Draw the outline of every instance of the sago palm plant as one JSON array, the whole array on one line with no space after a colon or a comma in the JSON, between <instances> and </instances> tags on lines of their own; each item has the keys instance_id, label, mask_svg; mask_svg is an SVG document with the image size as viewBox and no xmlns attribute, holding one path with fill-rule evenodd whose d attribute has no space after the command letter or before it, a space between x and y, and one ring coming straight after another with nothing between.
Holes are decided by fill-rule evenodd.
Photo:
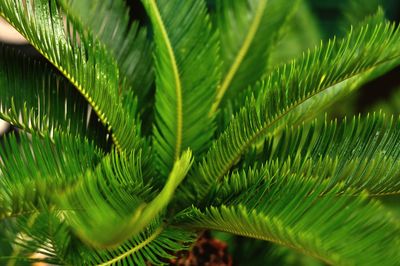
<instances>
[{"instance_id":1,"label":"sago palm plant","mask_svg":"<svg viewBox=\"0 0 400 266\"><path fill-rule=\"evenodd\" d=\"M48 61L36 61L4 46L0 46L0 118L19 128L18 133L5 136L0 147L0 250L2 264L19 265L39 260L56 265L157 265L161 264L214 265L231 264L230 258L220 259L195 245L211 230L268 241L316 258L325 263L340 265L397 265L400 261L400 221L380 200L380 196L400 193L400 118L381 112L334 120L323 112L332 104L345 97L365 83L400 65L400 30L395 24L385 20L382 10L351 26L345 36L324 42L289 62L277 60L285 57L281 46L300 1L274 0L215 0L211 11L204 0L142 0L149 23L132 21L123 0L0 0L0 15L24 36ZM211 239L209 245L217 247L223 244ZM32 254L43 254L40 260ZM202 256L211 258L207 263Z\"/></svg>"}]
</instances>

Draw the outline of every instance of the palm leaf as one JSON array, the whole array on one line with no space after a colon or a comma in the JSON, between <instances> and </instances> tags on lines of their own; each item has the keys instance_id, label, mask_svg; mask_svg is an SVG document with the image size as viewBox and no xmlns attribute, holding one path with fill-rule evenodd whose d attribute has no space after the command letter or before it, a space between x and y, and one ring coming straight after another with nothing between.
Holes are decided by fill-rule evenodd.
<instances>
[{"instance_id":1,"label":"palm leaf","mask_svg":"<svg viewBox=\"0 0 400 266\"><path fill-rule=\"evenodd\" d=\"M40 1L5 0L0 3L0 14L15 28L43 55L75 86L91 105L98 116L112 134L114 142L119 149L132 150L140 144L138 137L139 131L138 125L135 124L136 104L132 102L129 109L123 108L120 92L122 85L117 66L113 58L101 43L95 39L87 29L83 29L79 21L67 14L65 22L61 12L55 1L40 0Z\"/></svg>"},{"instance_id":2,"label":"palm leaf","mask_svg":"<svg viewBox=\"0 0 400 266\"><path fill-rule=\"evenodd\" d=\"M400 190L400 151L398 142L400 138L400 119L387 118L384 114L374 114L365 118L355 117L349 121L345 118L339 126L336 121L316 121L310 125L297 128L286 128L281 136L268 138L262 150L249 153L238 166L236 171L224 178L222 182L217 182L213 185L201 206L224 203L242 193L250 187L255 185L261 179L283 169L291 173L303 173L315 177L315 181L321 182L326 181L328 189L341 184L344 192L350 188L353 193L358 194L364 191L368 191L369 195L378 196L389 194L397 194Z\"/></svg>"},{"instance_id":3,"label":"palm leaf","mask_svg":"<svg viewBox=\"0 0 400 266\"><path fill-rule=\"evenodd\" d=\"M195 236L189 232L175 228L164 228L157 219L138 235L122 244L122 245L115 249L104 251L85 251L85 262L90 265L108 266L113 265L146 265L150 263L153 265L170 265L171 260L174 258L178 251L189 249L189 244L195 240Z\"/></svg>"},{"instance_id":4,"label":"palm leaf","mask_svg":"<svg viewBox=\"0 0 400 266\"><path fill-rule=\"evenodd\" d=\"M154 221L138 235L126 241L117 247L104 250L95 250L85 245L81 242L71 233L71 229L66 223L62 221L63 212L54 212L52 213L42 213L36 216L32 220L32 216L24 217L20 217L16 225L12 226L12 230L19 232L22 237L10 240L18 246L18 254L14 254L13 256L0 258L0 261L8 259L12 260L16 263L21 263L24 261L36 262L32 259L26 259L33 253L40 254L46 257L37 261L60 265L100 265L104 266L125 264L126 265L146 265L146 263L152 263L152 265L168 265L171 260L175 258L174 254L179 251L188 249L190 243L196 239L193 233L175 228L165 227L158 218Z\"/></svg>"},{"instance_id":5,"label":"palm leaf","mask_svg":"<svg viewBox=\"0 0 400 266\"><path fill-rule=\"evenodd\" d=\"M236 98L237 93L256 83L266 72L268 64L269 56L281 34L281 29L285 27L286 20L294 13L299 1L261 0L229 1L231 0L218 0L216 3L216 27L220 34L221 52L221 58L223 61L223 69L222 67L223 78L218 89L212 112L215 112L223 98Z\"/></svg>"},{"instance_id":6,"label":"palm leaf","mask_svg":"<svg viewBox=\"0 0 400 266\"><path fill-rule=\"evenodd\" d=\"M400 31L393 24L384 23L373 26L365 26L353 31L343 41L332 41L311 53L304 56L301 60L295 61L276 70L263 82L259 83L255 90L258 94L256 99L252 96L248 97L245 105L233 119L228 127L214 143L202 162L196 167L192 178L193 186L201 198L209 189L207 185L221 179L240 159L245 152L262 137L269 134L276 134L286 124L294 125L316 114L338 98L348 93L362 82L395 66L400 62L399 46L400 42Z\"/></svg>"},{"instance_id":7,"label":"palm leaf","mask_svg":"<svg viewBox=\"0 0 400 266\"><path fill-rule=\"evenodd\" d=\"M68 81L57 74L48 64L30 59L23 54L12 49L0 45L0 85L2 97L0 101L0 118L27 132L31 133L35 132L43 136L50 136L55 131L60 131L78 136L85 136L97 140L97 144L105 146L106 142L106 133L101 134L101 128L91 117L91 111L85 99L74 90L72 86ZM96 127L96 132L92 129Z\"/></svg>"},{"instance_id":8,"label":"palm leaf","mask_svg":"<svg viewBox=\"0 0 400 266\"><path fill-rule=\"evenodd\" d=\"M188 150L176 162L163 189L154 198L154 192L141 174L141 164L140 160L133 164L139 157L134 153L127 158L115 154L105 158L95 171L87 171L80 181L60 195L58 199L61 209L72 210L65 213L66 221L71 225L82 240L94 247L113 247L138 234L154 219L158 217L171 199L177 186L181 183L192 163L191 154Z\"/></svg>"},{"instance_id":9,"label":"palm leaf","mask_svg":"<svg viewBox=\"0 0 400 266\"><path fill-rule=\"evenodd\" d=\"M354 189L359 191L366 190L371 194L377 195L399 193L400 189L400 173L399 169L400 157L400 149L399 145L400 135L400 123L399 118L388 117L382 113L375 113L364 117L359 116L349 120L345 119L338 125L337 121L316 121L308 126L302 126L296 129L290 128L285 129L281 136L273 137L267 140L262 152L254 151L253 155L245 158L243 164L254 165L255 161L261 162L278 160L282 163L298 156L305 162L312 158L316 170L320 167L326 173L334 184L343 181Z\"/></svg>"},{"instance_id":10,"label":"palm leaf","mask_svg":"<svg viewBox=\"0 0 400 266\"><path fill-rule=\"evenodd\" d=\"M0 156L1 160L0 167L0 219L8 218L36 211L54 205L52 198L55 189L60 189L75 182L76 178L87 169L94 167L100 159L102 153L87 141L80 140L79 138L62 135L55 132L51 139L49 136L29 135L21 134L17 137L13 135L6 136L3 144L0 148Z\"/></svg>"},{"instance_id":11,"label":"palm leaf","mask_svg":"<svg viewBox=\"0 0 400 266\"><path fill-rule=\"evenodd\" d=\"M266 76L277 67L289 62L295 58L299 57L306 51L313 48L318 45L321 39L321 34L315 18L310 9L305 1L301 1L296 5L292 5L295 9L293 15L287 17L285 25L281 27L279 35L274 42L274 45L268 51L268 64L263 77ZM246 97L249 93L247 87L255 84L260 78L244 86L231 97L226 97L219 111L221 113L217 116L218 120L218 133L220 133L228 126L231 119L237 112L239 112L245 101ZM266 63L263 61L258 60L252 64ZM270 6L268 2L266 6ZM252 70L252 66L248 66Z\"/></svg>"},{"instance_id":12,"label":"palm leaf","mask_svg":"<svg viewBox=\"0 0 400 266\"><path fill-rule=\"evenodd\" d=\"M154 40L156 48L155 55L156 81L154 143L155 150L158 155L156 163L162 174L166 175L172 167L174 160L178 158L183 150L190 147L196 155L203 151L206 147L213 134L213 128L212 117L207 116L210 109L218 80L219 65L218 61L217 38L211 31L210 19L207 15L205 3L201 0L180 1L176 0L142 0L152 22L154 34Z\"/></svg>"},{"instance_id":13,"label":"palm leaf","mask_svg":"<svg viewBox=\"0 0 400 266\"><path fill-rule=\"evenodd\" d=\"M16 265L24 265L30 263L44 262L49 264L66 265L72 265L71 261L73 257L71 253L74 240L68 227L56 216L61 214L60 213L43 211L39 213L30 213L22 216L18 216L15 222L4 228L9 232L13 232L17 236L11 239L3 238L8 240L14 247L12 251L6 256L0 257L0 261L7 261L7 266ZM39 254L43 256L42 258L33 258L32 254Z\"/></svg>"},{"instance_id":14,"label":"palm leaf","mask_svg":"<svg viewBox=\"0 0 400 266\"><path fill-rule=\"evenodd\" d=\"M129 10L124 1L120 0L96 1L90 1L62 0L64 8L77 15L112 52L117 62L122 75L132 87L139 100L139 105L145 105L154 78L152 69L151 44L147 38L147 33L145 28L141 28L138 22L130 23ZM129 92L122 92L124 96Z\"/></svg>"},{"instance_id":15,"label":"palm leaf","mask_svg":"<svg viewBox=\"0 0 400 266\"><path fill-rule=\"evenodd\" d=\"M208 229L218 230L244 236L270 241L296 250L319 259L329 264L342 265L353 265L357 263L364 265L394 265L399 259L399 225L381 204L376 201L366 201L368 196L365 192L358 196L336 196L342 190L340 186L333 188L326 192L329 186L328 182L317 182L307 174L295 173L277 168L278 172L272 172L267 176L263 176L259 183L251 187L227 205L211 207L203 210L192 208L182 213L176 222L180 224L185 224L188 228L201 230Z\"/></svg>"}]
</instances>

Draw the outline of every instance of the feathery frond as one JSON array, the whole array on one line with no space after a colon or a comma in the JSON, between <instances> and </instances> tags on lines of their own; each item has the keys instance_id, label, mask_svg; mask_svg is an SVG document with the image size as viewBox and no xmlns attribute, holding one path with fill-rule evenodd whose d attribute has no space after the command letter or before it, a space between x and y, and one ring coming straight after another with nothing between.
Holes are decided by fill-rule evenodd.
<instances>
[{"instance_id":1,"label":"feathery frond","mask_svg":"<svg viewBox=\"0 0 400 266\"><path fill-rule=\"evenodd\" d=\"M248 87L253 85L266 73L269 57L280 36L281 30L285 25L286 20L292 15L299 1L271 0L246 0L242 1L218 0L216 3L216 27L220 36L221 50L221 57L223 64L222 72L223 77L217 91L216 98L212 108L211 113L216 112L223 98L235 98L238 93Z\"/></svg>"},{"instance_id":2,"label":"feathery frond","mask_svg":"<svg viewBox=\"0 0 400 266\"><path fill-rule=\"evenodd\" d=\"M102 135L98 124L93 124L89 107L86 101L72 86L67 80L58 75L48 64L30 59L25 55L10 48L8 49L0 44L0 88L1 92L0 107L0 118L27 132L39 134L43 136L51 136L55 130L78 136L85 136L93 140L96 140L98 145L104 146L106 141L106 134ZM93 127L97 127L95 133Z\"/></svg>"},{"instance_id":3,"label":"feathery frond","mask_svg":"<svg viewBox=\"0 0 400 266\"><path fill-rule=\"evenodd\" d=\"M88 30L83 28L77 20L62 12L54 0L25 1L19 0L15 1L5 0L0 3L0 15L10 23L75 86L91 105L93 109L111 133L112 130L114 143L120 148L128 151L132 150L140 144L138 137L139 129L135 122L136 108L135 103L131 103L130 109L123 108L121 103L120 90L122 85L116 63L110 54L100 42L94 38Z\"/></svg>"},{"instance_id":4,"label":"feathery frond","mask_svg":"<svg viewBox=\"0 0 400 266\"><path fill-rule=\"evenodd\" d=\"M43 262L50 264L63 265L73 265L73 262L77 255L71 256L71 251L75 248L72 246L77 244L68 227L60 219L57 214L48 210L44 210L39 213L28 213L22 216L18 216L15 223L8 225L8 230L16 233L16 237L7 239L11 243L16 247L12 253L10 252L8 256L0 257L0 262L7 261L7 266L16 265L24 265L28 263ZM34 253L42 255L42 259L31 257Z\"/></svg>"},{"instance_id":5,"label":"feathery frond","mask_svg":"<svg viewBox=\"0 0 400 266\"><path fill-rule=\"evenodd\" d=\"M193 233L175 228L164 228L160 221L155 221L138 235L115 249L107 251L90 251L85 253L86 262L91 265L107 266L114 265L145 265L149 263L153 265L170 265L171 259L175 258L174 254L178 252L189 248L189 244L195 240Z\"/></svg>"},{"instance_id":6,"label":"feathery frond","mask_svg":"<svg viewBox=\"0 0 400 266\"><path fill-rule=\"evenodd\" d=\"M328 107L379 76L400 66L400 26L387 21L382 10L360 22L362 10L352 18L353 26L343 39L333 38L290 62L288 57L301 54L300 50L313 45L321 32L308 28L313 16L303 1L263 0L136 0L128 3L123 0L0 0L0 14L44 56L39 63L0 45L0 116L18 128L0 138L0 264L11 266L40 262L56 265L231 265L238 256L230 256L229 252L246 252L237 237L257 238L259 248L265 239L270 247L282 246L278 258L268 253L245 263L266 264L275 258L287 262L294 253L296 263L310 262L302 254L310 255L323 263L343 265L395 265L400 259L400 226L397 213L385 203L386 195L400 196L400 117L381 113L338 120ZM136 21L127 7L141 2L147 17ZM222 231L214 235L210 230Z\"/></svg>"},{"instance_id":7,"label":"feathery frond","mask_svg":"<svg viewBox=\"0 0 400 266\"><path fill-rule=\"evenodd\" d=\"M303 162L311 158L316 169L320 165L317 161L321 159L331 163L326 163L325 172L329 168L337 170L329 173L333 183L337 183L342 175L346 184L351 185L356 190L367 190L371 194L399 193L400 171L398 165L400 161L400 118L388 117L383 113L375 113L371 115L354 117L350 120L345 119L339 124L335 121L316 121L308 126L303 125L297 129L286 128L279 137L272 137L268 140L262 152L255 151L255 155L244 159L250 163L256 160L260 162L278 160L282 162L290 158L295 158L298 154Z\"/></svg>"},{"instance_id":8,"label":"feathery frond","mask_svg":"<svg viewBox=\"0 0 400 266\"><path fill-rule=\"evenodd\" d=\"M145 183L141 174L141 161L134 163L136 158L139 158L137 154L133 154L127 158L123 156L114 155L105 158L99 166L93 171L87 171L76 184L57 197L60 203L61 209L70 210L64 213L67 222L74 228L81 239L92 246L99 248L113 247L138 234L154 219L158 217L171 199L177 186L181 183L192 163L191 152L187 151L182 156L175 164L163 189L154 197L154 190Z\"/></svg>"},{"instance_id":9,"label":"feathery frond","mask_svg":"<svg viewBox=\"0 0 400 266\"><path fill-rule=\"evenodd\" d=\"M44 261L48 263L60 265L76 265L80 264L89 265L100 265L104 266L117 265L145 265L150 262L153 265L168 265L171 260L175 258L174 254L180 251L188 249L190 244L195 240L195 236L192 232L183 230L176 228L166 227L160 220L156 219L138 235L126 241L117 247L104 250L95 250L85 246L71 234L71 230L66 223L61 221L62 212L56 215L45 213L31 217L23 218L18 221L18 225L13 227L24 233L20 237L14 240L19 248L19 253L10 259L17 263L27 261L26 257L35 252L45 256ZM34 258L29 261L35 262Z\"/></svg>"},{"instance_id":10,"label":"feathery frond","mask_svg":"<svg viewBox=\"0 0 400 266\"><path fill-rule=\"evenodd\" d=\"M19 134L19 136L11 135L6 137L4 142L0 149L0 219L6 218L36 211L38 209L52 205L54 206L53 195L54 191L58 189L62 189L74 183L83 172L95 166L103 154L91 144L87 141L82 140L77 137L68 136L55 132L52 138L46 136Z\"/></svg>"},{"instance_id":11,"label":"feathery frond","mask_svg":"<svg viewBox=\"0 0 400 266\"><path fill-rule=\"evenodd\" d=\"M156 49L155 54L156 86L154 140L154 147L158 156L156 165L165 176L171 168L174 162L186 148L190 148L196 155L205 150L213 134L213 118L208 116L211 106L219 77L218 49L216 35L211 32L210 20L206 12L206 7L203 0L192 0L183 2L178 0L142 0L152 22Z\"/></svg>"},{"instance_id":12,"label":"feathery frond","mask_svg":"<svg viewBox=\"0 0 400 266\"><path fill-rule=\"evenodd\" d=\"M127 81L134 91L134 95L138 96L138 105L144 107L148 98L150 90L154 77L151 52L151 44L147 37L147 31L144 27L140 27L137 21L130 23L129 10L124 1L120 0L94 1L60 0L63 4L64 8L78 16L106 46L113 54L117 62L122 77L127 79ZM130 93L126 91L121 91L123 96Z\"/></svg>"},{"instance_id":13,"label":"feathery frond","mask_svg":"<svg viewBox=\"0 0 400 266\"><path fill-rule=\"evenodd\" d=\"M265 81L259 83L253 91L258 92L256 96L248 96L245 105L233 119L228 127L215 142L201 163L195 167L194 182L195 190L200 198L208 191L209 185L221 179L240 159L245 152L262 137L271 134L276 134L285 124L294 125L300 123L328 105L340 96L348 93L371 75L376 75L400 63L400 31L396 26L390 23L384 23L373 26L367 26L354 30L344 39L340 41L333 40L314 51L309 53L299 60L284 66L271 73Z\"/></svg>"},{"instance_id":14,"label":"feathery frond","mask_svg":"<svg viewBox=\"0 0 400 266\"><path fill-rule=\"evenodd\" d=\"M212 207L202 210L192 208L182 214L177 222L193 229L211 229L274 242L315 257L329 264L352 265L359 263L366 265L394 265L399 259L399 225L389 213L376 201L367 201L367 194L363 193L359 196L337 196L341 189L337 187L322 195L327 187L327 182L315 183L313 179L300 173L291 173L284 170L272 173L255 186L250 187L245 193L233 200L231 204Z\"/></svg>"}]
</instances>

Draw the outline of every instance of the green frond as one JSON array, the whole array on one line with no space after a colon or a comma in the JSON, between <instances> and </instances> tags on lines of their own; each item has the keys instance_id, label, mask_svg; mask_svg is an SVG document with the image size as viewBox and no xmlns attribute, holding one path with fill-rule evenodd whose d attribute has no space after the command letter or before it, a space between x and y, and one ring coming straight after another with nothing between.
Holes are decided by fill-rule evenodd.
<instances>
[{"instance_id":1,"label":"green frond","mask_svg":"<svg viewBox=\"0 0 400 266\"><path fill-rule=\"evenodd\" d=\"M67 223L71 225L82 240L92 246L99 248L106 248L113 247L138 234L155 218L159 217L171 199L177 186L181 183L192 163L191 151L183 152L181 159L177 160L163 189L155 197L155 191L144 181L145 177L141 176L141 164L140 160L134 163L138 158L138 154L132 154L128 158L114 154L105 158L95 171L87 171L76 184L57 197L61 208L67 210L64 214Z\"/></svg>"},{"instance_id":2,"label":"green frond","mask_svg":"<svg viewBox=\"0 0 400 266\"><path fill-rule=\"evenodd\" d=\"M20 133L18 137L14 135L7 135L3 143L0 147L0 220L3 219L21 215L28 214L42 208L46 209L55 203L52 199L54 191L70 185L75 182L80 175L86 170L94 167L100 160L102 153L91 144L78 138L59 134L55 131L53 137L41 136L35 134L29 135Z\"/></svg>"},{"instance_id":3,"label":"green frond","mask_svg":"<svg viewBox=\"0 0 400 266\"><path fill-rule=\"evenodd\" d=\"M84 252L85 256L84 262L90 265L108 266L113 265L147 265L151 262L151 265L170 265L171 261L175 258L175 254L179 251L188 249L190 244L195 240L195 236L193 233L175 228L165 227L158 221L153 222L144 230L138 235L122 244L118 248L106 251L90 251Z\"/></svg>"},{"instance_id":4,"label":"green frond","mask_svg":"<svg viewBox=\"0 0 400 266\"><path fill-rule=\"evenodd\" d=\"M267 77L278 71L279 67L284 68L286 66L290 69L293 58L297 58L296 60L299 65L303 64L304 66L313 67L305 58L311 59L310 54L307 58L304 50L310 53L310 49L317 49L322 50L322 47L317 47L321 37L321 33L318 29L314 18L308 9L307 5L304 2L299 5L299 14L295 14L288 22L285 28L288 32L284 33L281 41L274 50L270 54L270 67ZM323 105L325 110L332 105L335 101L331 101L332 98L338 100L347 96L350 91L358 89L364 84L389 70L394 67L389 64L386 64L363 76L360 75L358 79L354 78L350 81L342 82L336 85L337 89L324 90L313 105L313 100L308 99L308 105L303 105L307 108L298 108L298 113L311 111L318 114L318 109ZM236 97L229 100L221 111L220 124L221 131L227 127L233 116L239 112L245 103L245 99L252 97L253 94L258 95L260 86L255 86L243 91ZM357 32L364 25L371 27L378 25L386 21L383 11L379 9L377 12L358 23L354 26ZM352 33L353 29L348 32L348 25L344 34ZM337 88L342 86L345 87L340 90ZM332 41L337 41L335 36ZM327 46L331 45L328 41ZM300 66L298 71L306 71L300 70ZM301 79L301 76L296 77ZM290 75L289 70L287 74Z\"/></svg>"},{"instance_id":5,"label":"green frond","mask_svg":"<svg viewBox=\"0 0 400 266\"><path fill-rule=\"evenodd\" d=\"M98 116L112 134L114 142L118 148L130 151L137 147L141 141L138 137L140 127L135 123L136 104L132 103L129 110L122 107L120 92L122 85L115 60L100 42L94 38L88 30L83 28L80 22L68 14L63 14L54 0L50 1L45 0L33 1L11 0L0 1L0 14L15 28L45 57L74 85L90 104ZM66 22L63 17L66 17Z\"/></svg>"},{"instance_id":6,"label":"green frond","mask_svg":"<svg viewBox=\"0 0 400 266\"><path fill-rule=\"evenodd\" d=\"M102 135L98 124L93 124L89 106L86 101L72 86L67 80L58 75L53 70L48 64L30 59L20 52L5 47L0 44L0 91L2 96L0 100L0 118L25 131L31 133L36 133L43 136L51 136L54 131L60 131L78 136L85 136L93 140L96 140L98 145L105 146L107 141L105 131ZM92 129L96 127L96 132Z\"/></svg>"},{"instance_id":7,"label":"green frond","mask_svg":"<svg viewBox=\"0 0 400 266\"><path fill-rule=\"evenodd\" d=\"M214 131L213 118L208 115L215 93L219 77L219 70L217 36L212 33L209 17L206 12L206 6L203 0L192 0L183 2L178 0L143 0L144 5L151 20L154 30L156 82L154 140L154 147L158 157L155 164L162 174L167 175L175 161L186 148L190 148L197 155L206 149Z\"/></svg>"},{"instance_id":8,"label":"green frond","mask_svg":"<svg viewBox=\"0 0 400 266\"><path fill-rule=\"evenodd\" d=\"M276 158L285 158L299 154L304 157L321 158L340 158L347 161L362 159L370 160L377 159L381 156L388 158L392 158L394 162L398 161L400 157L399 141L400 139L400 117L389 116L381 112L370 114L363 116L359 115L349 119L345 118L338 124L336 120L332 121L316 121L308 126L303 125L296 130L286 129L280 137L275 137L273 147L268 153L269 159ZM391 170L386 167L386 171Z\"/></svg>"},{"instance_id":9,"label":"green frond","mask_svg":"<svg viewBox=\"0 0 400 266\"><path fill-rule=\"evenodd\" d=\"M0 236L12 244L13 248L6 256L0 257L0 262L4 265L9 266L30 264L37 262L44 262L49 264L62 265L73 265L71 256L77 257L78 254L72 255L74 249L72 245L75 240L67 226L57 217L58 213L44 211L42 212L29 214L17 217L14 222L5 227L6 231L15 233L14 238ZM40 254L46 258L32 258L32 254Z\"/></svg>"},{"instance_id":10,"label":"green frond","mask_svg":"<svg viewBox=\"0 0 400 266\"><path fill-rule=\"evenodd\" d=\"M338 125L336 121L316 121L310 125L296 128L288 128L284 130L281 136L269 138L260 152L255 151L246 156L232 175L228 175L220 182L214 184L202 204L215 204L226 203L231 199L243 193L250 187L277 172L286 171L295 174L302 174L309 177L314 178L315 182L327 182L327 190L340 185L344 194L350 189L356 196L366 190L370 195L376 196L390 194L398 194L400 190L400 150L399 146L400 132L400 119L389 118L382 114L374 114L365 118L355 117L350 120L345 119Z\"/></svg>"},{"instance_id":11,"label":"green frond","mask_svg":"<svg viewBox=\"0 0 400 266\"><path fill-rule=\"evenodd\" d=\"M337 196L341 190L340 186L336 187L325 193L329 182L317 182L301 173L292 173L278 168L278 172L271 172L270 176L263 178L261 182L251 187L247 191L227 205L216 206L201 210L193 207L179 216L176 223L192 229L211 229L269 241L288 247L317 258L329 264L340 265L394 265L399 259L399 234L400 228L398 223L379 202L367 200L367 193L362 193L358 196Z\"/></svg>"},{"instance_id":12,"label":"green frond","mask_svg":"<svg viewBox=\"0 0 400 266\"><path fill-rule=\"evenodd\" d=\"M21 236L10 240L15 243L14 254L6 257L0 258L0 262L7 261L14 261L14 265L29 260L34 263L34 259L27 259L31 254L36 253L46 256L38 260L49 264L64 265L100 265L104 266L115 265L147 265L147 263L152 263L152 265L168 265L170 261L174 259L177 252L188 249L190 244L195 240L195 235L190 232L175 228L168 227L162 223L158 218L136 236L126 241L117 247L104 250L95 250L85 245L77 239L71 234L71 230L66 223L62 221L63 214L60 212L55 214L47 213L42 213L33 217L19 218L17 225L12 228L19 231Z\"/></svg>"},{"instance_id":13,"label":"green frond","mask_svg":"<svg viewBox=\"0 0 400 266\"><path fill-rule=\"evenodd\" d=\"M228 98L235 98L240 91L244 90L253 85L265 74L268 66L269 56L274 47L281 36L281 29L285 27L286 20L294 13L299 1L271 0L247 0L241 1L220 0L216 1L217 5L215 17L217 31L219 31L221 47L220 51L223 64L222 71L223 77L218 88L216 98L212 108L212 113L216 112L222 100Z\"/></svg>"},{"instance_id":14,"label":"green frond","mask_svg":"<svg viewBox=\"0 0 400 266\"><path fill-rule=\"evenodd\" d=\"M346 97L366 83L400 66L400 25L387 21L381 8L374 15L376 0L362 6L358 0L352 2L348 12L355 12L341 22L353 25L343 38L336 37L301 54L320 38L305 0L138 0L129 4L124 0L0 0L0 16L12 25L44 57L39 62L0 44L0 117L17 127L0 138L0 264L16 266L42 262L53 265L141 265L218 264L218 258L240 265L247 256L229 256L229 252L248 253L247 264L279 263L291 265L286 256L292 254L294 265L318 261L316 265L396 265L400 260L400 229L399 216L394 206L385 203L391 194L394 202L400 194L400 118L395 104L390 111L395 115L387 115L382 112L331 121L328 108ZM135 22L129 7L141 2L147 17ZM257 241L256 245L244 246L244 237ZM207 256L209 247L219 255ZM299 57L289 62L291 54Z\"/></svg>"},{"instance_id":15,"label":"green frond","mask_svg":"<svg viewBox=\"0 0 400 266\"><path fill-rule=\"evenodd\" d=\"M210 189L209 185L221 179L241 158L244 153L261 138L268 135L275 135L286 125L295 125L317 114L336 100L359 86L360 83L389 69L400 63L400 31L395 25L388 23L384 23L374 26L367 26L354 30L344 39L340 41L331 41L326 45L322 45L314 51L309 53L302 58L282 67L271 73L266 80L258 84L253 91L258 92L256 96L248 96L245 105L233 119L228 127L215 142L201 163L195 167L195 171L191 179L195 190L200 198Z\"/></svg>"},{"instance_id":16,"label":"green frond","mask_svg":"<svg viewBox=\"0 0 400 266\"><path fill-rule=\"evenodd\" d=\"M152 60L152 47L150 42L147 37L147 32L145 28L141 28L138 22L130 23L129 10L124 1L120 0L92 1L60 0L63 4L64 8L78 16L106 46L113 54L116 60L122 76L127 79L128 84L133 88L134 94L138 96L138 105L144 106L154 79ZM123 96L128 92L122 91Z\"/></svg>"}]
</instances>

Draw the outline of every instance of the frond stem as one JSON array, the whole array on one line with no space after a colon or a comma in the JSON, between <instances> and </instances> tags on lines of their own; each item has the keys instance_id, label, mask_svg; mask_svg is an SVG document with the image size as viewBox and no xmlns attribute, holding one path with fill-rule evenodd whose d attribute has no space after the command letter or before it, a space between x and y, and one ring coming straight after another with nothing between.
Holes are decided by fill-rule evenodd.
<instances>
[{"instance_id":1,"label":"frond stem","mask_svg":"<svg viewBox=\"0 0 400 266\"><path fill-rule=\"evenodd\" d=\"M23 33L18 27L15 27L15 24L2 12L0 12L0 16L4 18L9 24L13 26L13 28L19 32L29 43L33 45L38 52L44 57L57 69L62 73L65 78L67 78L70 83L75 86L81 94L88 102L95 112L99 118L102 124L107 127L107 130L111 133L112 139L118 151L122 152L123 150L117 138L113 132L112 133L112 128L105 115L100 109L99 107L88 94L83 88L63 67L58 65L50 59L50 56L46 52L39 48L35 41L34 41Z\"/></svg>"},{"instance_id":2,"label":"frond stem","mask_svg":"<svg viewBox=\"0 0 400 266\"><path fill-rule=\"evenodd\" d=\"M126 257L127 257L136 252L147 245L159 236L164 229L163 227L159 227L144 241L142 242L138 245L120 255L108 261L97 265L98 266L107 266L112 265L117 262Z\"/></svg>"},{"instance_id":3,"label":"frond stem","mask_svg":"<svg viewBox=\"0 0 400 266\"><path fill-rule=\"evenodd\" d=\"M214 103L209 113L210 117L214 112L215 113L222 99L233 79L245 57L249 50L251 44L257 32L261 22L264 12L266 6L267 0L261 0L258 5L256 13L248 31L248 33L245 38L241 47L232 65L228 71L222 83L217 92L216 98Z\"/></svg>"},{"instance_id":4,"label":"frond stem","mask_svg":"<svg viewBox=\"0 0 400 266\"><path fill-rule=\"evenodd\" d=\"M290 112L308 100L317 95L333 87L334 86L354 78L365 73L355 73L351 75L336 83L331 84L324 88L308 95L291 106L278 115L271 121L267 123L256 132L243 144L241 148L237 153L235 157L233 157L217 176L215 180L220 180L231 168L235 163L235 162L239 160L244 151L246 151L254 142L256 140L269 128L276 123ZM386 60L377 63L373 66L365 69L363 72L368 72L373 70L383 64L400 58L400 56L396 56Z\"/></svg>"},{"instance_id":5,"label":"frond stem","mask_svg":"<svg viewBox=\"0 0 400 266\"><path fill-rule=\"evenodd\" d=\"M181 150L182 143L183 119L183 113L182 90L182 86L181 82L178 68L177 63L173 49L167 32L160 13L157 6L155 0L149 0L149 3L154 12L156 21L160 28L162 36L164 40L167 47L168 55L171 61L171 67L173 72L175 83L175 89L177 104L176 108L177 114L177 120L175 152L175 160L179 158Z\"/></svg>"}]
</instances>

